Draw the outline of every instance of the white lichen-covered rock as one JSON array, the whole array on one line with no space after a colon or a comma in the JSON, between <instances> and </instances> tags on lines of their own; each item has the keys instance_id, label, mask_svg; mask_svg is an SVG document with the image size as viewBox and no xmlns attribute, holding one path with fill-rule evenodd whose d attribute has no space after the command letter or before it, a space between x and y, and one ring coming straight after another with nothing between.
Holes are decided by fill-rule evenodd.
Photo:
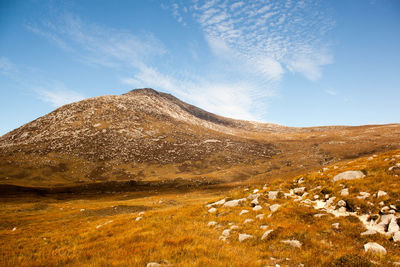
<instances>
[{"instance_id":1,"label":"white lichen-covered rock","mask_svg":"<svg viewBox=\"0 0 400 267\"><path fill-rule=\"evenodd\" d=\"M347 180L360 179L365 177L364 173L363 173L360 171L345 171L335 176L332 180L334 182L342 180Z\"/></svg>"},{"instance_id":2,"label":"white lichen-covered rock","mask_svg":"<svg viewBox=\"0 0 400 267\"><path fill-rule=\"evenodd\" d=\"M258 211L262 209L263 208L259 205L257 205L254 207L253 208L254 211Z\"/></svg>"},{"instance_id":3,"label":"white lichen-covered rock","mask_svg":"<svg viewBox=\"0 0 400 267\"><path fill-rule=\"evenodd\" d=\"M239 199L227 201L222 205L225 207L235 207L240 205L244 203L245 203L246 199L244 198L240 199Z\"/></svg>"},{"instance_id":4,"label":"white lichen-covered rock","mask_svg":"<svg viewBox=\"0 0 400 267\"><path fill-rule=\"evenodd\" d=\"M366 244L365 243L364 248L365 252L371 252L379 254L385 254L387 253L386 249L382 246L375 242L370 242Z\"/></svg>"},{"instance_id":5,"label":"white lichen-covered rock","mask_svg":"<svg viewBox=\"0 0 400 267\"><path fill-rule=\"evenodd\" d=\"M253 205L258 205L259 203L258 198L254 199L251 201L252 206Z\"/></svg>"},{"instance_id":6,"label":"white lichen-covered rock","mask_svg":"<svg viewBox=\"0 0 400 267\"><path fill-rule=\"evenodd\" d=\"M288 245L293 246L291 247L301 248L302 244L300 241L296 240L292 239L294 240L282 240L281 242Z\"/></svg>"},{"instance_id":7,"label":"white lichen-covered rock","mask_svg":"<svg viewBox=\"0 0 400 267\"><path fill-rule=\"evenodd\" d=\"M339 200L337 204L338 207L345 207L346 206L346 202L343 200Z\"/></svg>"},{"instance_id":8,"label":"white lichen-covered rock","mask_svg":"<svg viewBox=\"0 0 400 267\"><path fill-rule=\"evenodd\" d=\"M217 209L213 207L209 209L208 212L210 213L214 213L218 210Z\"/></svg>"},{"instance_id":9,"label":"white lichen-covered rock","mask_svg":"<svg viewBox=\"0 0 400 267\"><path fill-rule=\"evenodd\" d=\"M238 214L241 215L245 214L249 212L248 210L243 210Z\"/></svg>"},{"instance_id":10,"label":"white lichen-covered rock","mask_svg":"<svg viewBox=\"0 0 400 267\"><path fill-rule=\"evenodd\" d=\"M250 223L254 221L253 219L247 219L242 223L245 224Z\"/></svg>"},{"instance_id":11,"label":"white lichen-covered rock","mask_svg":"<svg viewBox=\"0 0 400 267\"><path fill-rule=\"evenodd\" d=\"M158 263L154 262L151 262L147 264L146 267L161 267L162 265Z\"/></svg>"},{"instance_id":12,"label":"white lichen-covered rock","mask_svg":"<svg viewBox=\"0 0 400 267\"><path fill-rule=\"evenodd\" d=\"M252 194L249 194L247 198L250 200L258 199L261 195L262 194L256 193Z\"/></svg>"},{"instance_id":13,"label":"white lichen-covered rock","mask_svg":"<svg viewBox=\"0 0 400 267\"><path fill-rule=\"evenodd\" d=\"M276 199L278 196L279 191L269 191L268 194L268 198L272 200Z\"/></svg>"},{"instance_id":14,"label":"white lichen-covered rock","mask_svg":"<svg viewBox=\"0 0 400 267\"><path fill-rule=\"evenodd\" d=\"M273 233L273 230L268 230L264 232L261 238L261 240L263 240L267 238L272 231Z\"/></svg>"},{"instance_id":15,"label":"white lichen-covered rock","mask_svg":"<svg viewBox=\"0 0 400 267\"><path fill-rule=\"evenodd\" d=\"M388 226L388 233L395 233L399 231L400 231L400 228L397 222L397 218L393 217L392 217Z\"/></svg>"},{"instance_id":16,"label":"white lichen-covered rock","mask_svg":"<svg viewBox=\"0 0 400 267\"><path fill-rule=\"evenodd\" d=\"M242 242L249 239L253 238L253 236L248 234L239 234L238 240L240 241L238 242Z\"/></svg>"},{"instance_id":17,"label":"white lichen-covered rock","mask_svg":"<svg viewBox=\"0 0 400 267\"><path fill-rule=\"evenodd\" d=\"M277 211L280 207L282 205L278 204L273 204L275 205L272 205L269 207L271 212L273 212Z\"/></svg>"},{"instance_id":18,"label":"white lichen-covered rock","mask_svg":"<svg viewBox=\"0 0 400 267\"><path fill-rule=\"evenodd\" d=\"M388 194L384 191L380 190L377 192L377 198L379 198L387 195Z\"/></svg>"},{"instance_id":19,"label":"white lichen-covered rock","mask_svg":"<svg viewBox=\"0 0 400 267\"><path fill-rule=\"evenodd\" d=\"M366 192L361 192L360 192L358 197L357 195L357 199L365 199L369 197L370 195L370 193Z\"/></svg>"},{"instance_id":20,"label":"white lichen-covered rock","mask_svg":"<svg viewBox=\"0 0 400 267\"><path fill-rule=\"evenodd\" d=\"M215 221L211 221L209 222L208 222L207 226L212 227L212 226L216 226L217 224L217 222Z\"/></svg>"},{"instance_id":21,"label":"white lichen-covered rock","mask_svg":"<svg viewBox=\"0 0 400 267\"><path fill-rule=\"evenodd\" d=\"M213 203L211 203L207 205L205 206L209 208L210 208L214 206L218 206L222 205L227 201L224 199L222 199Z\"/></svg>"},{"instance_id":22,"label":"white lichen-covered rock","mask_svg":"<svg viewBox=\"0 0 400 267\"><path fill-rule=\"evenodd\" d=\"M338 229L339 229L340 224L338 223L333 223L332 226L332 228L337 230Z\"/></svg>"},{"instance_id":23,"label":"white lichen-covered rock","mask_svg":"<svg viewBox=\"0 0 400 267\"><path fill-rule=\"evenodd\" d=\"M299 188L294 188L293 191L296 195L297 194L302 195L305 191L305 187L297 187Z\"/></svg>"},{"instance_id":24,"label":"white lichen-covered rock","mask_svg":"<svg viewBox=\"0 0 400 267\"><path fill-rule=\"evenodd\" d=\"M361 233L361 236L372 235L377 234L377 231L370 229L372 230L368 230L366 231Z\"/></svg>"},{"instance_id":25,"label":"white lichen-covered rock","mask_svg":"<svg viewBox=\"0 0 400 267\"><path fill-rule=\"evenodd\" d=\"M230 228L232 230L238 230L239 228L239 226L235 225L231 225Z\"/></svg>"},{"instance_id":26,"label":"white lichen-covered rock","mask_svg":"<svg viewBox=\"0 0 400 267\"><path fill-rule=\"evenodd\" d=\"M264 218L264 214L259 214L255 216L257 217L256 218L260 220L262 220Z\"/></svg>"},{"instance_id":27,"label":"white lichen-covered rock","mask_svg":"<svg viewBox=\"0 0 400 267\"><path fill-rule=\"evenodd\" d=\"M340 194L342 195L340 196L348 196L349 194L349 189L348 188L344 188L345 189L342 189Z\"/></svg>"},{"instance_id":28,"label":"white lichen-covered rock","mask_svg":"<svg viewBox=\"0 0 400 267\"><path fill-rule=\"evenodd\" d=\"M400 231L397 231L399 232L394 233L393 237L393 241L396 242L400 242Z\"/></svg>"},{"instance_id":29,"label":"white lichen-covered rock","mask_svg":"<svg viewBox=\"0 0 400 267\"><path fill-rule=\"evenodd\" d=\"M314 208L317 209L321 209L325 207L326 206L326 202L320 200L316 200L318 201L315 201Z\"/></svg>"}]
</instances>

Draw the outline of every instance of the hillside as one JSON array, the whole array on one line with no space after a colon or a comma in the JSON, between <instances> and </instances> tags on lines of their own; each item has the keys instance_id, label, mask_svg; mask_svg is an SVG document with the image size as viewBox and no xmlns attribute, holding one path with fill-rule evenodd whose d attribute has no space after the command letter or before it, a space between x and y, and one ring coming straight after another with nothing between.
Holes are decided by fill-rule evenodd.
<instances>
[{"instance_id":1,"label":"hillside","mask_svg":"<svg viewBox=\"0 0 400 267\"><path fill-rule=\"evenodd\" d=\"M296 266L400 266L399 220L400 216L400 150L396 150L326 166L324 170L300 174L288 179L275 180L260 186L242 186L229 191L211 190L160 192L156 190L144 192L117 193L110 195L82 196L24 196L17 198L0 197L2 208L0 212L0 261L3 266L217 266ZM337 180L347 171L353 171L354 180Z\"/></svg>"},{"instance_id":2,"label":"hillside","mask_svg":"<svg viewBox=\"0 0 400 267\"><path fill-rule=\"evenodd\" d=\"M235 120L213 114L183 102L173 96L150 89L137 89L122 95L96 97L63 106L52 112L4 135L0 139L0 184L9 184L25 186L65 186L113 181L164 181L178 178L192 181L205 180L220 182L239 182L250 179L257 183L271 177L284 176L288 177L297 173L317 169L337 161L399 148L400 124L351 127L341 126L300 128L287 127L279 125Z\"/></svg>"}]
</instances>

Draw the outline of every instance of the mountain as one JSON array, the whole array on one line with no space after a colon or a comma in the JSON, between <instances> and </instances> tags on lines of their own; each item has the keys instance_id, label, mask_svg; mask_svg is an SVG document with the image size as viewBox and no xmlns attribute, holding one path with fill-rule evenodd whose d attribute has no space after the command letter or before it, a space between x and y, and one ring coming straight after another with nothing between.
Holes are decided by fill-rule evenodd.
<instances>
[{"instance_id":1,"label":"mountain","mask_svg":"<svg viewBox=\"0 0 400 267\"><path fill-rule=\"evenodd\" d=\"M38 186L57 186L95 182L132 180L139 181L181 179L195 180L202 179L224 182L239 182L251 178L253 182L278 175L283 176L310 169L320 168L329 163L399 148L400 124L385 125L312 127L304 128L287 127L275 124L236 120L216 115L186 103L170 95L146 88L134 90L122 95L103 96L91 98L63 106L48 114L22 126L0 137L0 184L6 184Z\"/></svg>"}]
</instances>

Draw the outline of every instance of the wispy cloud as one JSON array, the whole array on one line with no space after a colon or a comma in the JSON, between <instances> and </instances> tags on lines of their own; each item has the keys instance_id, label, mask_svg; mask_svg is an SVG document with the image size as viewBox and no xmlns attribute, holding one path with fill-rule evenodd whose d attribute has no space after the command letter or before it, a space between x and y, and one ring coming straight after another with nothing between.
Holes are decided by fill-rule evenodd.
<instances>
[{"instance_id":1,"label":"wispy cloud","mask_svg":"<svg viewBox=\"0 0 400 267\"><path fill-rule=\"evenodd\" d=\"M86 63L98 66L113 67L123 67L127 66L138 67L142 67L149 60L156 56L163 55L166 51L161 42L150 33L145 32L138 36L127 31L104 27L94 24L85 23L77 16L70 14L60 16L58 21L54 22L47 21L37 25L30 24L26 26L28 30L51 41L62 49L74 50L75 56L80 60Z\"/></svg>"},{"instance_id":2,"label":"wispy cloud","mask_svg":"<svg viewBox=\"0 0 400 267\"><path fill-rule=\"evenodd\" d=\"M79 93L65 88L59 89L61 88L52 88L51 90L42 88L36 88L35 90L37 94L39 99L50 104L54 107L59 107L63 105L78 101L84 99L85 97Z\"/></svg>"},{"instance_id":3,"label":"wispy cloud","mask_svg":"<svg viewBox=\"0 0 400 267\"><path fill-rule=\"evenodd\" d=\"M325 92L326 93L330 95L335 96L337 95L337 92L329 89L326 89Z\"/></svg>"},{"instance_id":4,"label":"wispy cloud","mask_svg":"<svg viewBox=\"0 0 400 267\"><path fill-rule=\"evenodd\" d=\"M235 58L239 62L243 62L252 67L253 71L268 80L280 80L286 67L289 71L300 73L310 80L319 80L322 75L322 66L333 63L333 58L327 46L323 44L323 37L334 25L333 19L320 11L318 2L309 0L301 1L265 1L261 0L248 2L240 1L209 0L205 1L194 1L188 10L192 10L192 15L203 29L204 35L214 53L223 57Z\"/></svg>"}]
</instances>

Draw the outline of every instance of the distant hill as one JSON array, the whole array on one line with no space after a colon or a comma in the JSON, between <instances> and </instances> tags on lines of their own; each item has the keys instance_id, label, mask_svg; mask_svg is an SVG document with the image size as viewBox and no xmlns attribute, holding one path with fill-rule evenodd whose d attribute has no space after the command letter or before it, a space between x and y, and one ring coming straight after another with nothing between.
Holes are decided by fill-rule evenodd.
<instances>
[{"instance_id":1,"label":"distant hill","mask_svg":"<svg viewBox=\"0 0 400 267\"><path fill-rule=\"evenodd\" d=\"M146 88L134 90L122 95L104 96L87 99L63 106L48 114L22 126L0 137L0 184L32 185L41 186L65 185L105 181L184 179L208 179L233 182L243 181L251 177L255 181L261 177L290 174L296 171L321 167L329 163L348 158L352 158L392 149L400 148L400 124L349 127L343 126L296 128L273 124L236 120L216 115L186 103L170 95Z\"/></svg>"}]
</instances>

